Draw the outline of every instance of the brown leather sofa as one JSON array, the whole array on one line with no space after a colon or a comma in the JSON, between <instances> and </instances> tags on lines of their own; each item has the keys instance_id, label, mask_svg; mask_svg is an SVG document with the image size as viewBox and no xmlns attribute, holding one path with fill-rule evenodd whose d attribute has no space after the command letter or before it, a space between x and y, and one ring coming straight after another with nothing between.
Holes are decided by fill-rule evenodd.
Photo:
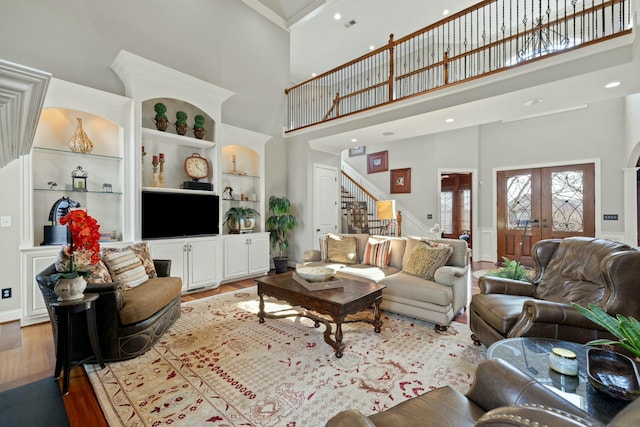
<instances>
[{"instance_id":1,"label":"brown leather sofa","mask_svg":"<svg viewBox=\"0 0 640 427\"><path fill-rule=\"evenodd\" d=\"M469 310L470 328L473 333L472 338L476 344L482 343L489 346L496 341L506 338L528 336L565 340L582 343L595 339L612 337L606 331L584 317L572 307L571 301L584 306L590 303L596 304L611 314L620 314L640 318L640 251L625 244L597 238L573 237L564 239L543 240L536 243L532 249L535 271L534 284L494 277L482 276L479 280L480 293L472 296Z\"/></svg>"},{"instance_id":2,"label":"brown leather sofa","mask_svg":"<svg viewBox=\"0 0 640 427\"><path fill-rule=\"evenodd\" d=\"M171 260L153 260L158 276L134 288L125 291L121 283L104 283L88 284L85 293L97 293L100 297L95 301L97 329L101 351L105 361L114 361L131 359L147 351L169 328L179 318L180 314L182 280L178 277L170 277ZM81 316L77 316L72 319L72 326L74 333L72 337L72 360L75 362L84 360L92 355L86 328L86 320ZM57 344L57 319L49 304L58 299L48 281L49 276L56 272L54 264L35 276L47 307L51 321L55 340Z\"/></svg>"},{"instance_id":3,"label":"brown leather sofa","mask_svg":"<svg viewBox=\"0 0 640 427\"><path fill-rule=\"evenodd\" d=\"M551 426L555 427L584 426L603 426L603 424L529 376L500 359L493 359L482 362L477 368L473 385L466 396L447 386L430 391L420 396L401 403L385 411L367 417L357 410L347 410L339 413L326 422L326 427L367 427L480 426ZM631 427L640 425L640 398L620 412L608 425L614 427Z\"/></svg>"}]
</instances>

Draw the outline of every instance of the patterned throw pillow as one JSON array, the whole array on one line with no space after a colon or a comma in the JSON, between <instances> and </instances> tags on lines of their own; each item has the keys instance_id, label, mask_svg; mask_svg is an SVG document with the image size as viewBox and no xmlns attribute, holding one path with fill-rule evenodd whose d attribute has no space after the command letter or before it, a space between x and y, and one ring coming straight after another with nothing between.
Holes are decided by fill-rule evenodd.
<instances>
[{"instance_id":1,"label":"patterned throw pillow","mask_svg":"<svg viewBox=\"0 0 640 427\"><path fill-rule=\"evenodd\" d=\"M107 266L111 274L113 281L124 285L125 289L129 289L138 286L147 281L149 277L140 259L130 248L119 249L115 250L111 248L105 253L103 253L102 259Z\"/></svg>"},{"instance_id":2,"label":"patterned throw pillow","mask_svg":"<svg viewBox=\"0 0 640 427\"><path fill-rule=\"evenodd\" d=\"M128 247L131 249L141 261L149 278L157 277L157 274L153 260L150 254L149 246L147 242L139 242Z\"/></svg>"},{"instance_id":3,"label":"patterned throw pillow","mask_svg":"<svg viewBox=\"0 0 640 427\"><path fill-rule=\"evenodd\" d=\"M453 247L445 244L438 244L435 246L430 242L420 241L415 247L411 253L409 258L402 271L407 273L412 274L427 280L434 280L435 271L440 267L444 266L453 252Z\"/></svg>"},{"instance_id":4,"label":"patterned throw pillow","mask_svg":"<svg viewBox=\"0 0 640 427\"><path fill-rule=\"evenodd\" d=\"M339 263L350 264L358 263L357 241L355 237L349 236L339 236L331 234L328 234L327 243L327 261Z\"/></svg>"},{"instance_id":5,"label":"patterned throw pillow","mask_svg":"<svg viewBox=\"0 0 640 427\"><path fill-rule=\"evenodd\" d=\"M94 266L90 273L90 275L87 279L87 282L91 284L102 283L108 283L112 282L112 278L108 269L102 260L100 260Z\"/></svg>"},{"instance_id":6,"label":"patterned throw pillow","mask_svg":"<svg viewBox=\"0 0 640 427\"><path fill-rule=\"evenodd\" d=\"M391 240L383 240L377 241L373 239L368 239L363 259L363 264L372 265L381 268L387 268L389 264L391 253Z\"/></svg>"}]
</instances>

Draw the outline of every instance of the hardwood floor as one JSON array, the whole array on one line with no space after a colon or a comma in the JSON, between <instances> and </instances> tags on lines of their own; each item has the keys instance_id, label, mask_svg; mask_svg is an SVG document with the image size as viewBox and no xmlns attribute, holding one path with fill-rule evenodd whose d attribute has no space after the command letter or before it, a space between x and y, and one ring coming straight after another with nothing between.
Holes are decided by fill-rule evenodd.
<instances>
[{"instance_id":1,"label":"hardwood floor","mask_svg":"<svg viewBox=\"0 0 640 427\"><path fill-rule=\"evenodd\" d=\"M51 327L49 323L38 324L20 328L19 321L0 324L0 392L34 382L52 376L55 366L55 352ZM70 393L63 397L71 427L90 425L96 427L108 425L103 415L83 366L79 366L72 370L70 381ZM221 285L216 289L199 292L182 296L182 300L186 302L250 287L255 286L255 280L244 280ZM494 264L486 262L472 263L472 270L492 268ZM469 323L466 309L455 320L464 323ZM477 279L472 277L472 293L478 293Z\"/></svg>"}]
</instances>

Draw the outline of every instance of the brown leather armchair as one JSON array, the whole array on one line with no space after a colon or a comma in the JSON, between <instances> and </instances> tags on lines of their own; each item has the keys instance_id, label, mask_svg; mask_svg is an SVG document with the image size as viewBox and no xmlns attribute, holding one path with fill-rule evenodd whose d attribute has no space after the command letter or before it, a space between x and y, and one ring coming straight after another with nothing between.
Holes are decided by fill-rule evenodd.
<instances>
[{"instance_id":1,"label":"brown leather armchair","mask_svg":"<svg viewBox=\"0 0 640 427\"><path fill-rule=\"evenodd\" d=\"M489 347L493 342L506 338L529 336L564 340L582 343L598 338L611 337L605 330L585 318L572 307L571 301L584 306L592 302L612 314L620 314L640 318L640 294L639 290L640 264L640 251L624 244L603 239L579 237L572 238L543 240L536 243L532 249L535 271L535 278L532 284L502 278L483 276L479 279L480 294L473 295L469 309L470 328L473 333L472 338L477 345L482 343Z\"/></svg>"},{"instance_id":2,"label":"brown leather armchair","mask_svg":"<svg viewBox=\"0 0 640 427\"><path fill-rule=\"evenodd\" d=\"M326 423L326 427L364 427L457 426L526 426L530 427L535 425L560 427L571 426L603 426L603 424L529 376L500 359L493 359L482 362L477 368L473 385L467 394L463 395L450 387L442 387L401 403L383 412L367 417L357 410L342 411L333 417ZM640 398L620 412L608 425L619 427L640 425Z\"/></svg>"},{"instance_id":3,"label":"brown leather armchair","mask_svg":"<svg viewBox=\"0 0 640 427\"><path fill-rule=\"evenodd\" d=\"M171 260L153 260L158 277L149 279L145 283L126 291L121 283L102 283L88 284L85 293L100 294L95 303L98 339L103 357L105 361L114 361L130 359L146 352L169 328L179 318L180 312L182 280L178 277L170 277ZM77 316L72 319L72 351L71 360L75 362L82 361L93 355L89 343L86 322L83 317ZM50 303L56 301L57 297L53 290L54 285L48 283L49 276L56 272L55 265L52 264L36 276L37 281L47 308L51 322L57 350L57 319Z\"/></svg>"}]
</instances>

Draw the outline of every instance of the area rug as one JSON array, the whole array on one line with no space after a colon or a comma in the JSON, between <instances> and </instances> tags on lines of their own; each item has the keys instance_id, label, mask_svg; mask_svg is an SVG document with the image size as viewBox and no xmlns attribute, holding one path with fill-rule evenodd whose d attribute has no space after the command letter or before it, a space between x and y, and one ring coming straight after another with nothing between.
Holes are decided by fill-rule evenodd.
<instances>
[{"instance_id":1,"label":"area rug","mask_svg":"<svg viewBox=\"0 0 640 427\"><path fill-rule=\"evenodd\" d=\"M343 409L356 408L368 416L435 388L448 385L464 393L471 386L476 365L485 358L484 347L473 346L467 325L454 322L445 334L434 332L432 324L387 312L382 312L382 333L375 333L372 325L364 323L345 324L343 328L345 348L343 358L336 358L333 349L323 341L324 326L314 328L313 322L305 318L267 319L263 325L257 321L258 299L254 288L183 304L180 318L154 347L145 354L129 361L110 363L102 370L96 365L86 365L89 377L110 426L206 425L217 426L271 426L302 427L323 426L328 419ZM265 298L267 312L291 308L280 301Z\"/></svg>"}]
</instances>

